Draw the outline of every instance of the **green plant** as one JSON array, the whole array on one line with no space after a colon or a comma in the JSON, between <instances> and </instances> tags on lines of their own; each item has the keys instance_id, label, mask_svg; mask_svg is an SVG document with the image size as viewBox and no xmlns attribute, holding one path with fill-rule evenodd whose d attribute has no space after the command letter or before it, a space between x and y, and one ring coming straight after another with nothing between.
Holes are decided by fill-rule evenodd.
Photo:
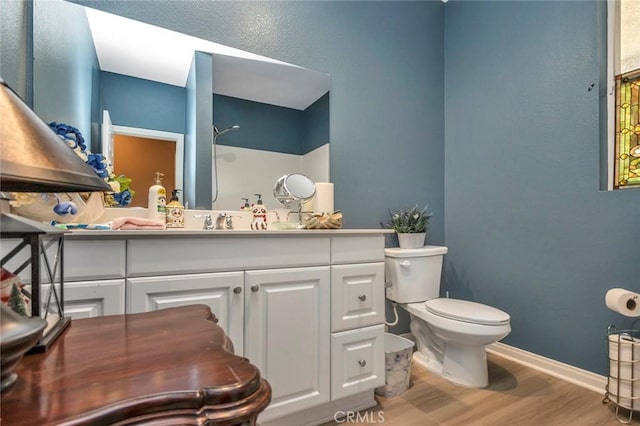
<instances>
[{"instance_id":1,"label":"green plant","mask_svg":"<svg viewBox=\"0 0 640 426\"><path fill-rule=\"evenodd\" d=\"M416 205L416 206L410 209L406 209L393 212L389 210L391 220L386 223L381 223L383 227L393 229L398 233L426 233L429 225L429 221L433 214L428 213L428 205L421 209Z\"/></svg>"}]
</instances>

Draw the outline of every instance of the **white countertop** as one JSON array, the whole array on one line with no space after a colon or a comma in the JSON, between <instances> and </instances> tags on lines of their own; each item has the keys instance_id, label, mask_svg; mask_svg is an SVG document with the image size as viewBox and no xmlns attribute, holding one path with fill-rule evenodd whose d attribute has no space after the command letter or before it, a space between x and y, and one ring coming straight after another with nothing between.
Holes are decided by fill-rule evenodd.
<instances>
[{"instance_id":1,"label":"white countertop","mask_svg":"<svg viewBox=\"0 0 640 426\"><path fill-rule=\"evenodd\" d=\"M70 231L65 234L65 238L80 239L87 237L94 238L98 237L113 238L144 238L151 237L155 238L160 237L164 238L169 237L210 237L214 238L225 237L289 237L340 236L369 235L374 235L391 234L396 232L390 229L318 229L314 230L304 229L278 230L196 230L174 229L168 229L164 230L76 230Z\"/></svg>"}]
</instances>

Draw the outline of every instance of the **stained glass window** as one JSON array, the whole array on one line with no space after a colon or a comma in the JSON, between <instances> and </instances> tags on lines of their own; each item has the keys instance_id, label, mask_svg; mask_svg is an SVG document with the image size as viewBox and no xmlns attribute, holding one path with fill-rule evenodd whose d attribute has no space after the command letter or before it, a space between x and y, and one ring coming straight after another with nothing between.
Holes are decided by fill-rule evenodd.
<instances>
[{"instance_id":1,"label":"stained glass window","mask_svg":"<svg viewBox=\"0 0 640 426\"><path fill-rule=\"evenodd\" d=\"M609 0L608 6L609 22L609 41L611 49L609 53L609 92L611 96L608 102L610 155L609 160L613 167L613 188L618 189L640 187L640 26L640 1L634 0Z\"/></svg>"},{"instance_id":2,"label":"stained glass window","mask_svg":"<svg viewBox=\"0 0 640 426\"><path fill-rule=\"evenodd\" d=\"M640 186L640 72L637 71L616 77L615 128L615 152L614 163L615 167L614 182L614 188L622 188Z\"/></svg>"}]
</instances>

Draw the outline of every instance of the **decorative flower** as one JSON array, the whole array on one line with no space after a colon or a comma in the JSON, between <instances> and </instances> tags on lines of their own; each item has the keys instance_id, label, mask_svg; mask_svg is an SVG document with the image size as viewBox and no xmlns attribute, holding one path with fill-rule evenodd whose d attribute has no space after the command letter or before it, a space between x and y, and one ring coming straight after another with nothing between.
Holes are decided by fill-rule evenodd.
<instances>
[{"instance_id":1,"label":"decorative flower","mask_svg":"<svg viewBox=\"0 0 640 426\"><path fill-rule=\"evenodd\" d=\"M104 156L101 154L88 154L86 162L94 171L97 175L104 179L109 177L109 170L107 169L107 165Z\"/></svg>"},{"instance_id":2,"label":"decorative flower","mask_svg":"<svg viewBox=\"0 0 640 426\"><path fill-rule=\"evenodd\" d=\"M381 223L382 227L393 229L398 233L426 233L428 229L429 221L433 214L427 212L428 206L423 209L419 209L417 205L410 209L400 210L395 212L389 211L391 221L387 223Z\"/></svg>"},{"instance_id":3,"label":"decorative flower","mask_svg":"<svg viewBox=\"0 0 640 426\"><path fill-rule=\"evenodd\" d=\"M76 128L63 123L52 122L49 125L60 138L84 161L93 169L95 173L106 181L111 187L114 193L106 193L104 198L106 207L125 207L129 205L135 192L130 187L131 179L123 175L117 176L113 173L111 165L107 163L105 157L100 153L92 153L88 150L84 139L80 131ZM53 209L59 214L56 208L63 214L69 213L76 214L69 207L60 205Z\"/></svg>"}]
</instances>

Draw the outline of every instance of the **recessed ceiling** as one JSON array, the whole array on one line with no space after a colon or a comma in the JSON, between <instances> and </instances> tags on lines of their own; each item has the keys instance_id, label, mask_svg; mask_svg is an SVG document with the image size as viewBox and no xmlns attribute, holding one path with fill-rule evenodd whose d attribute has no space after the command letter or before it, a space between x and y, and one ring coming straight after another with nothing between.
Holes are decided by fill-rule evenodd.
<instances>
[{"instance_id":1,"label":"recessed ceiling","mask_svg":"<svg viewBox=\"0 0 640 426\"><path fill-rule=\"evenodd\" d=\"M301 110L305 109L328 91L330 75L269 58L148 24L89 8L85 8L101 70L179 86L185 88L194 52L199 51L213 54L213 93Z\"/></svg>"}]
</instances>

